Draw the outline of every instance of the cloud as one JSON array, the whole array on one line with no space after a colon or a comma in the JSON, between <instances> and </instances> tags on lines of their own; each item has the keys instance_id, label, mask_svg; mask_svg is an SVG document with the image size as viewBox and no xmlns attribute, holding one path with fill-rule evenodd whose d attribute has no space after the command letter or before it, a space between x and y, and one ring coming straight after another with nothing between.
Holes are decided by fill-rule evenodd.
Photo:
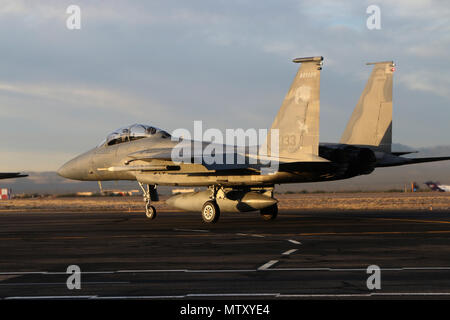
<instances>
[{"instance_id":1,"label":"cloud","mask_svg":"<svg viewBox=\"0 0 450 320\"><path fill-rule=\"evenodd\" d=\"M7 172L10 171L22 171L20 172L29 171L55 171L63 164L77 155L70 152L45 152L40 153L35 151L15 151L1 150L2 156L0 159L0 165L1 171Z\"/></svg>"},{"instance_id":2,"label":"cloud","mask_svg":"<svg viewBox=\"0 0 450 320\"><path fill-rule=\"evenodd\" d=\"M437 95L450 100L450 80L448 76L441 74L437 74L431 71L421 70L413 73L399 74L397 78L399 83L404 85L408 88L413 91L417 90Z\"/></svg>"},{"instance_id":3,"label":"cloud","mask_svg":"<svg viewBox=\"0 0 450 320\"><path fill-rule=\"evenodd\" d=\"M116 90L110 90L103 88L90 88L83 86L72 86L57 84L39 84L33 83L29 84L25 83L12 83L0 82L0 91L6 93L39 98L60 102L61 108L77 105L78 108L97 108L106 111L122 111L126 109L126 113L131 113L138 117L145 115L145 107L150 105L155 112L162 112L164 107L156 103L152 103L145 99L137 97L129 93L119 92Z\"/></svg>"},{"instance_id":4,"label":"cloud","mask_svg":"<svg viewBox=\"0 0 450 320\"><path fill-rule=\"evenodd\" d=\"M337 141L371 71L365 61L394 60L398 65L395 77L395 113L403 104L420 111L421 102L427 101L436 106L450 99L447 88L450 83L450 27L448 20L450 9L446 1L393 1L381 0L375 3L381 7L382 30L370 31L366 28L367 8L373 1L342 1L326 0L308 1L286 0L271 2L240 0L218 1L172 1L168 2L85 0L75 1L81 7L82 30L69 32L65 25L67 2L58 1L5 0L0 3L0 37L3 42L0 83L0 132L7 140L0 141L0 150L39 152L37 146L41 140L53 142L43 146L43 155L37 157L36 167L45 167L45 161L55 152L71 154L94 145L110 131L120 126L135 122L149 123L170 130L179 127L190 127L193 120L203 119L208 127L263 127L271 124L298 66L291 63L291 59L300 56L323 55L321 135L325 140ZM424 133L402 121L418 122L424 118L424 113L418 112L399 117L396 133L398 141L412 145L420 139L423 144L427 143ZM449 111L444 108L435 108L441 134L431 137L429 143L445 143L447 126L439 122L449 118ZM15 164L14 154L9 153L5 163Z\"/></svg>"}]
</instances>

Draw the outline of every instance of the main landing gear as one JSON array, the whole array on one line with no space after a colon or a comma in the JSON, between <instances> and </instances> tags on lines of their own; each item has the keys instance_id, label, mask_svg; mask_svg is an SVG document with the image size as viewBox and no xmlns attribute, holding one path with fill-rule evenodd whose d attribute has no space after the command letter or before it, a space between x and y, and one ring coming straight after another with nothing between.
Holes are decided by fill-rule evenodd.
<instances>
[{"instance_id":1,"label":"main landing gear","mask_svg":"<svg viewBox=\"0 0 450 320\"><path fill-rule=\"evenodd\" d=\"M220 214L220 209L216 202L216 198L219 196L220 197L224 197L224 193L222 189L220 187L216 186L212 186L208 188L211 190L210 200L206 201L203 206L202 209L202 218L205 223L215 223L219 220ZM218 196L218 194L220 190L220 194Z\"/></svg>"},{"instance_id":2,"label":"main landing gear","mask_svg":"<svg viewBox=\"0 0 450 320\"><path fill-rule=\"evenodd\" d=\"M209 187L210 193L209 199L203 204L201 214L202 214L202 218L205 223L215 223L219 220L220 216L220 208L217 203L217 199L226 199L226 192L222 186L213 185ZM278 207L277 203L273 204L260 210L260 214L263 220L268 221L275 220L278 214ZM273 189L265 188L260 192L265 192L264 194L266 198L259 199L263 203L269 199L273 198ZM258 201L258 198L249 201L253 201L253 206ZM247 211L252 211L257 209L251 210L243 210L240 212ZM232 200L227 198L229 202ZM248 192L251 193L250 189ZM252 205L252 202L249 203Z\"/></svg>"},{"instance_id":3,"label":"main landing gear","mask_svg":"<svg viewBox=\"0 0 450 320\"><path fill-rule=\"evenodd\" d=\"M220 210L218 206L215 201L206 201L202 208L202 218L205 223L215 223L219 220L220 214Z\"/></svg>"},{"instance_id":4,"label":"main landing gear","mask_svg":"<svg viewBox=\"0 0 450 320\"><path fill-rule=\"evenodd\" d=\"M278 206L279 205L275 204L271 206L260 210L260 214L263 220L268 221L270 221L275 220L278 214Z\"/></svg>"},{"instance_id":5,"label":"main landing gear","mask_svg":"<svg viewBox=\"0 0 450 320\"><path fill-rule=\"evenodd\" d=\"M159 201L159 197L156 189L156 185L146 185L146 188L143 183L139 182L138 182L143 192L143 197L146 204L145 207L145 213L147 218L152 219L156 218L156 214L157 214L155 207L151 205L151 201Z\"/></svg>"}]
</instances>

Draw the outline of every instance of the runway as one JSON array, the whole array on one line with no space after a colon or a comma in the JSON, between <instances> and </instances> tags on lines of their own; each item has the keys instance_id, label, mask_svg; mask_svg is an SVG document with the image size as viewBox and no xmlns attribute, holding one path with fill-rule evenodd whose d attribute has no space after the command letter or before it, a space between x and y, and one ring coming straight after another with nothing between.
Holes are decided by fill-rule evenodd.
<instances>
[{"instance_id":1,"label":"runway","mask_svg":"<svg viewBox=\"0 0 450 320\"><path fill-rule=\"evenodd\" d=\"M258 213L224 214L216 225L203 224L199 213L161 212L155 220L148 220L143 213L114 212L88 212L76 213L54 212L26 212L0 213L0 295L1 299L48 298L110 299L182 299L215 298L240 299L363 298L419 297L450 298L450 211L298 211L281 211L277 220L272 222L263 221ZM70 275L65 272L69 265L78 265L81 270L81 289L68 290L66 281ZM371 264L381 267L381 289L369 290L365 282L370 275L366 271Z\"/></svg>"}]
</instances>

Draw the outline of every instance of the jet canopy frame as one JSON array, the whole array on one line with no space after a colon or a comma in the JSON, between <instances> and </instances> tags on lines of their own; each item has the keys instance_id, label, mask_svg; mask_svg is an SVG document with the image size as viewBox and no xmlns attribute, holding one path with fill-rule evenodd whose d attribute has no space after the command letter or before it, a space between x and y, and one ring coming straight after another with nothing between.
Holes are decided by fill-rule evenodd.
<instances>
[{"instance_id":1,"label":"jet canopy frame","mask_svg":"<svg viewBox=\"0 0 450 320\"><path fill-rule=\"evenodd\" d=\"M133 124L128 126L122 127L114 131L107 136L97 147L107 146L111 146L113 145L136 140L153 136L158 133L162 138L170 138L171 136L170 134L163 130L153 126L142 124Z\"/></svg>"}]
</instances>

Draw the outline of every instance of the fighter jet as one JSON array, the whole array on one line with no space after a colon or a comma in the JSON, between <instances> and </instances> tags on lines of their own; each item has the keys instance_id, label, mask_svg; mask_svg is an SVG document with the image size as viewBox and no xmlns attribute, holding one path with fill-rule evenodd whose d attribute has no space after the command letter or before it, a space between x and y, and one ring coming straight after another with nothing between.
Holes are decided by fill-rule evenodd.
<instances>
[{"instance_id":1,"label":"fighter jet","mask_svg":"<svg viewBox=\"0 0 450 320\"><path fill-rule=\"evenodd\" d=\"M29 175L18 173L14 173L10 172L6 173L1 173L0 171L0 179L18 178L22 177L26 177Z\"/></svg>"},{"instance_id":2,"label":"fighter jet","mask_svg":"<svg viewBox=\"0 0 450 320\"><path fill-rule=\"evenodd\" d=\"M278 205L273 193L275 184L339 180L370 173L377 167L395 166L430 161L450 160L450 157L411 159L401 157L404 153L391 152L392 122L392 82L393 62L375 63L372 74L349 122L340 143L319 143L320 83L320 75L323 63L323 57L294 58L293 62L301 64L264 143L259 146L256 154L238 146L226 146L188 139L173 137L165 131L149 125L134 124L115 131L96 147L68 162L59 169L58 174L69 179L98 181L107 180L136 180L142 189L145 203L146 216L151 219L156 218L156 210L151 201L159 201L156 187L160 185L183 186L205 186L207 190L176 195L167 200L168 204L184 210L201 212L203 221L207 223L217 223L221 212L234 212L259 211L264 220L274 220L278 215ZM222 153L211 153L215 161L204 157L204 152L206 150L227 150Z\"/></svg>"},{"instance_id":3,"label":"fighter jet","mask_svg":"<svg viewBox=\"0 0 450 320\"><path fill-rule=\"evenodd\" d=\"M437 182L427 181L429 182L425 182L425 183L431 190L441 192L450 192L450 185L442 185L441 183Z\"/></svg>"}]
</instances>

